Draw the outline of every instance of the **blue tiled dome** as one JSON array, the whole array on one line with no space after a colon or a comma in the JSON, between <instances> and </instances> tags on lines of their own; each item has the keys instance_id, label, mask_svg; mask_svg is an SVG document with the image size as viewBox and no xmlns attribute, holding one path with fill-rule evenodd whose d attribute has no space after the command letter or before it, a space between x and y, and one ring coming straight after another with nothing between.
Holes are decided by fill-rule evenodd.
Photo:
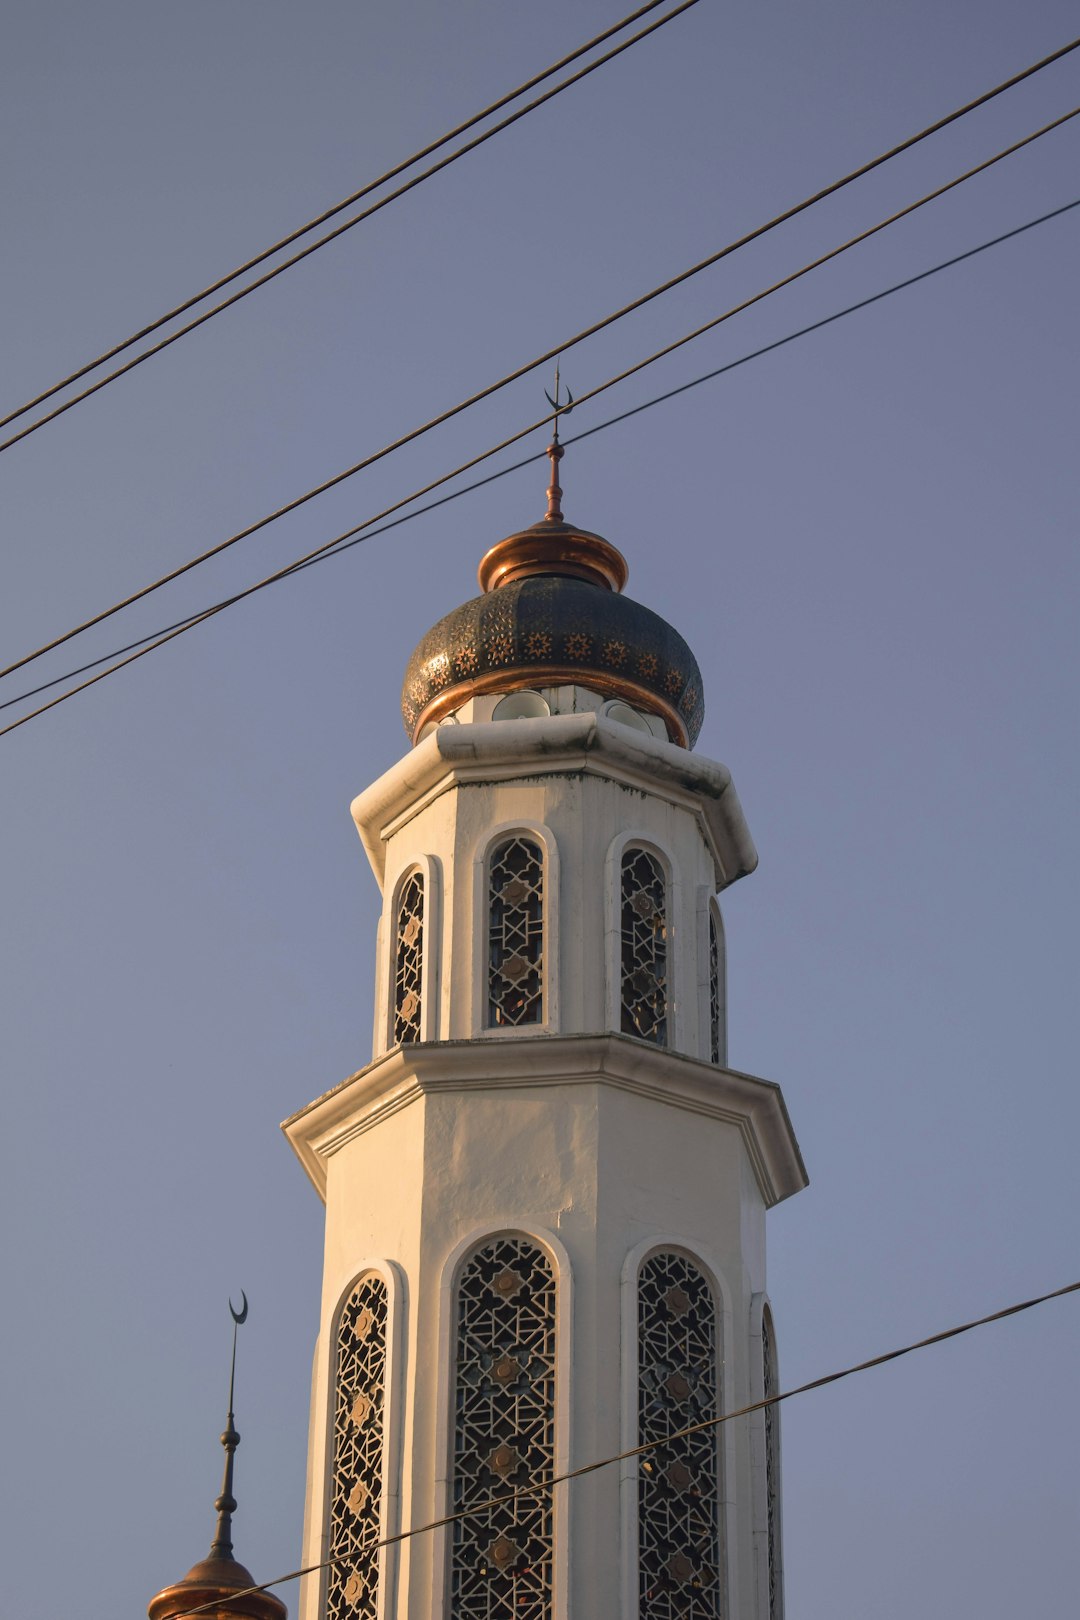
<instances>
[{"instance_id":1,"label":"blue tiled dome","mask_svg":"<svg viewBox=\"0 0 1080 1620\"><path fill-rule=\"evenodd\" d=\"M701 676L695 657L682 637L655 612L602 585L555 574L532 574L470 600L446 615L424 636L409 661L402 691L402 718L411 739L433 712L445 713L478 692L506 691L574 682L662 715L674 740L693 747L701 728L704 712Z\"/></svg>"}]
</instances>

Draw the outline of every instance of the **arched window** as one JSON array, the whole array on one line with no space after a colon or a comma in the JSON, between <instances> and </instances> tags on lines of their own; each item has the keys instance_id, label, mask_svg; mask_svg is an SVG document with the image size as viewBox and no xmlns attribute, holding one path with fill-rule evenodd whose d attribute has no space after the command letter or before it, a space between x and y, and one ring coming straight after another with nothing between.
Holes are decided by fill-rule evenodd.
<instances>
[{"instance_id":1,"label":"arched window","mask_svg":"<svg viewBox=\"0 0 1080 1620\"><path fill-rule=\"evenodd\" d=\"M710 1027L710 1058L712 1063L718 1065L723 1062L723 974L722 947L716 911L711 905L709 911L709 1005Z\"/></svg>"},{"instance_id":2,"label":"arched window","mask_svg":"<svg viewBox=\"0 0 1080 1620\"><path fill-rule=\"evenodd\" d=\"M393 1043L417 1042L422 1038L422 987L424 928L424 877L418 869L408 874L399 894L396 922L394 976Z\"/></svg>"},{"instance_id":3,"label":"arched window","mask_svg":"<svg viewBox=\"0 0 1080 1620\"><path fill-rule=\"evenodd\" d=\"M715 1428L674 1440L667 1437L718 1415L719 1381L717 1310L713 1289L695 1262L679 1252L652 1253L642 1264L638 1276L638 1444L657 1443L640 1460L638 1494L638 1568L640 1620L721 1620L723 1613L718 1442Z\"/></svg>"},{"instance_id":4,"label":"arched window","mask_svg":"<svg viewBox=\"0 0 1080 1620\"><path fill-rule=\"evenodd\" d=\"M459 1512L507 1493L508 1488L551 1475L555 1465L555 1364L556 1286L552 1264L542 1249L527 1237L506 1234L485 1243L467 1261L458 1285L452 1512ZM550 1492L538 1492L454 1522L451 1570L451 1616L456 1620L548 1620L552 1611L553 1511Z\"/></svg>"},{"instance_id":5,"label":"arched window","mask_svg":"<svg viewBox=\"0 0 1080 1620\"><path fill-rule=\"evenodd\" d=\"M488 1027L518 1026L541 1023L544 1016L544 966L543 951L544 861L542 848L530 838L517 833L497 845L491 852L488 873L488 990L486 1023Z\"/></svg>"},{"instance_id":6,"label":"arched window","mask_svg":"<svg viewBox=\"0 0 1080 1620\"><path fill-rule=\"evenodd\" d=\"M779 1408L775 1406L766 1406L763 1411L765 1450L766 1525L767 1531L768 1611L769 1620L783 1620L783 1597L780 1522ZM763 1310L761 1326L763 1398L767 1400L778 1392L775 1341L771 1312L767 1306Z\"/></svg>"},{"instance_id":7,"label":"arched window","mask_svg":"<svg viewBox=\"0 0 1080 1620\"><path fill-rule=\"evenodd\" d=\"M343 1563L332 1563L328 1572L326 1620L375 1620L378 1594L378 1554L369 1550L380 1536L385 1432L385 1406L388 1294L386 1283L376 1272L365 1273L354 1286L342 1310L337 1333L333 1402L332 1470L329 1497L328 1556Z\"/></svg>"},{"instance_id":8,"label":"arched window","mask_svg":"<svg viewBox=\"0 0 1080 1620\"><path fill-rule=\"evenodd\" d=\"M668 937L666 881L663 867L657 857L641 847L628 847L622 855L620 900L621 960L621 1032L635 1035L662 1046L667 1044L668 1008Z\"/></svg>"}]
</instances>

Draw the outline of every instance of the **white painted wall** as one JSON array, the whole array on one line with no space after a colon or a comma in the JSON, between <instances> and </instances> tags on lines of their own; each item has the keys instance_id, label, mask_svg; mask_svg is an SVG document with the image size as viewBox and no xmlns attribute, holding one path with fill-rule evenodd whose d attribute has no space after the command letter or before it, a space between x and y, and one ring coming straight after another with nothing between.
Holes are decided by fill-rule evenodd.
<instances>
[{"instance_id":1,"label":"white painted wall","mask_svg":"<svg viewBox=\"0 0 1080 1620\"><path fill-rule=\"evenodd\" d=\"M430 902L424 950L434 953L439 996L430 1039L501 1039L504 1031L483 1028L485 996L486 860L493 843L517 829L531 834L547 851L545 881L546 983L544 1033L583 1033L619 1027L619 861L627 844L644 843L669 871L669 1042L674 1049L708 1058L708 909L710 898L728 878L717 855L716 809L725 798L738 807L726 771L674 746L591 713L563 717L444 727L353 804L384 894L376 991L373 1057L389 1043L396 898L401 879L413 865L424 864Z\"/></svg>"},{"instance_id":2,"label":"white painted wall","mask_svg":"<svg viewBox=\"0 0 1080 1620\"><path fill-rule=\"evenodd\" d=\"M336 1312L359 1271L376 1262L392 1282L396 1337L387 1414L390 1442L387 1532L446 1513L455 1274L464 1254L485 1235L504 1230L527 1232L547 1247L557 1270L559 1297L559 1469L613 1454L635 1442L635 1281L637 1261L658 1244L687 1248L715 1279L722 1311L723 1403L729 1408L754 1398L759 1327L751 1306L765 1292L765 1209L806 1182L779 1088L708 1063L708 974L700 962L711 894L752 863L753 849L724 769L593 714L443 727L357 800L353 810L384 894L373 1064L286 1122L289 1137L327 1205L320 1350L316 1362L305 1562L322 1559L329 1424L327 1383ZM506 831L521 828L545 845L547 978L544 1025L521 1032L482 1029L487 849ZM633 1468L617 1465L558 1488L555 1614L563 1620L631 1620L635 1613ZM646 842L668 865L672 1051L617 1035L618 877L621 849L629 841ZM429 887L424 948L438 952L424 979L438 999L425 1015L425 1044L387 1049L394 899L403 873L420 861ZM730 1616L760 1615L760 1557L754 1557L761 1473L744 1421L719 1431ZM447 1533L437 1531L405 1542L384 1560L383 1613L398 1620L442 1620ZM320 1620L321 1581L311 1578L302 1595L301 1620Z\"/></svg>"}]
</instances>

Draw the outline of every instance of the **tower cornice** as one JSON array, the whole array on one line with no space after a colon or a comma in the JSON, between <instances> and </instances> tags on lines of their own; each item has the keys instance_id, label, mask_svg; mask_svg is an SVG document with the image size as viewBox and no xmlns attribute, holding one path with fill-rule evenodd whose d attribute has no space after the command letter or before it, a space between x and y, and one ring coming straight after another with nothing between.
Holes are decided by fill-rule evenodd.
<instances>
[{"instance_id":1,"label":"tower cornice","mask_svg":"<svg viewBox=\"0 0 1080 1620\"><path fill-rule=\"evenodd\" d=\"M714 863L718 892L755 869L758 857L727 767L591 712L527 719L440 727L355 799L350 808L377 880L383 886L386 839L435 798L458 785L579 771L601 775L691 808L698 814Z\"/></svg>"},{"instance_id":2,"label":"tower cornice","mask_svg":"<svg viewBox=\"0 0 1080 1620\"><path fill-rule=\"evenodd\" d=\"M325 1201L328 1161L354 1138L431 1093L602 1086L636 1094L668 1108L682 1109L735 1126L739 1130L763 1200L768 1208L808 1186L808 1176L779 1085L739 1071L727 1069L623 1035L602 1033L588 1035L504 1037L483 1040L418 1043L393 1049L287 1119L281 1128L321 1198Z\"/></svg>"}]
</instances>

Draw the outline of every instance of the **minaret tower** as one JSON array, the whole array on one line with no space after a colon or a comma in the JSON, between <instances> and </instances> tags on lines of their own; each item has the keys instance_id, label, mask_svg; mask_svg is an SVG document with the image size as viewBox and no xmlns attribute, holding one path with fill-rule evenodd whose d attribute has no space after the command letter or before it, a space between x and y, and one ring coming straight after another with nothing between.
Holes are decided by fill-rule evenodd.
<instances>
[{"instance_id":1,"label":"minaret tower","mask_svg":"<svg viewBox=\"0 0 1080 1620\"><path fill-rule=\"evenodd\" d=\"M215 1533L207 1556L195 1564L181 1580L155 1594L148 1606L148 1620L287 1620L287 1606L274 1594L257 1586L253 1574L234 1557L232 1519L238 1505L233 1493L235 1456L241 1437L235 1428L234 1409L237 1328L246 1318L249 1306L245 1295L240 1313L229 1304L234 1323L226 1427L220 1438L226 1453L222 1489L214 1504L217 1514Z\"/></svg>"},{"instance_id":2,"label":"minaret tower","mask_svg":"<svg viewBox=\"0 0 1080 1620\"><path fill-rule=\"evenodd\" d=\"M779 1421L770 1411L670 1439L777 1388L776 1341L765 1288L765 1211L807 1184L780 1088L727 1067L723 927L715 895L755 868L757 856L727 769L692 752L704 715L700 670L687 644L662 618L622 594L628 566L615 545L563 518L557 431L545 518L491 547L478 567L482 594L444 617L421 641L408 664L401 704L411 749L351 805L382 898L372 1062L286 1121L284 1130L327 1209L322 1314L313 1379L304 1563L334 1565L306 1579L299 1620L782 1620ZM549 1478L648 1443L645 1454L539 1491ZM455 1514L453 1522L369 1552L374 1543Z\"/></svg>"}]
</instances>

